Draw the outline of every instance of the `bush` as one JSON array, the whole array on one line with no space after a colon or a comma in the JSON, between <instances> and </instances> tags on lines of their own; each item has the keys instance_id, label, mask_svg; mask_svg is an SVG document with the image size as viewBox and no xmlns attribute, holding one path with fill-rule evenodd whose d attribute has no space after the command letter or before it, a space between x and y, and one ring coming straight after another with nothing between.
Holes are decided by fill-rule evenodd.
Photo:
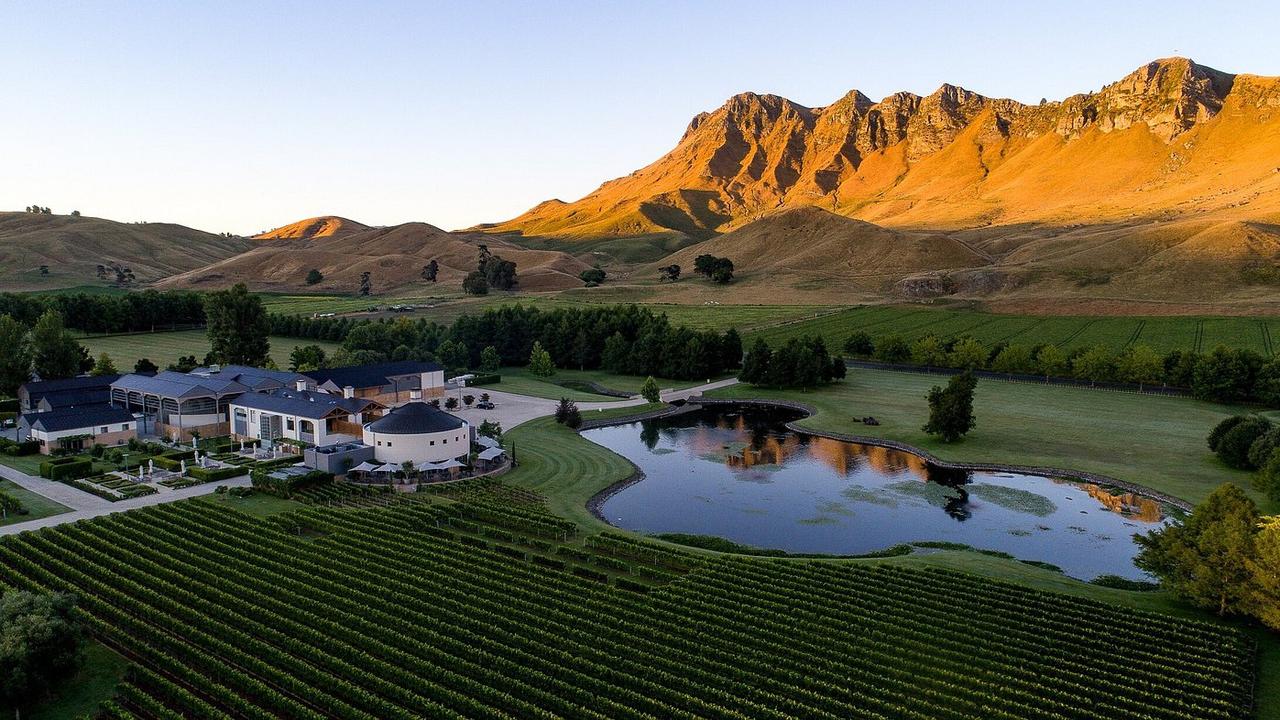
<instances>
[{"instance_id":1,"label":"bush","mask_svg":"<svg viewBox=\"0 0 1280 720\"><path fill-rule=\"evenodd\" d=\"M850 355L861 357L866 357L872 355L875 350L875 346L870 334L865 331L857 331L847 338L844 345L844 351Z\"/></svg>"},{"instance_id":2,"label":"bush","mask_svg":"<svg viewBox=\"0 0 1280 720\"><path fill-rule=\"evenodd\" d=\"M1207 441L1210 450L1216 453L1220 442L1223 436L1238 425L1249 418L1245 415L1237 415L1226 418L1220 422L1213 428L1208 436Z\"/></svg>"},{"instance_id":3,"label":"bush","mask_svg":"<svg viewBox=\"0 0 1280 720\"><path fill-rule=\"evenodd\" d=\"M1266 465L1275 449L1280 446L1280 427L1273 427L1254 441L1249 448L1248 455L1249 467L1257 469Z\"/></svg>"},{"instance_id":4,"label":"bush","mask_svg":"<svg viewBox=\"0 0 1280 720\"><path fill-rule=\"evenodd\" d=\"M75 456L41 462L40 475L45 478L57 481L68 479L75 479L87 477L93 473L93 459Z\"/></svg>"},{"instance_id":5,"label":"bush","mask_svg":"<svg viewBox=\"0 0 1280 720\"><path fill-rule=\"evenodd\" d=\"M494 373L488 373L484 374L477 374L467 381L467 387L475 386L488 385L496 384L501 382L501 375Z\"/></svg>"},{"instance_id":6,"label":"bush","mask_svg":"<svg viewBox=\"0 0 1280 720\"><path fill-rule=\"evenodd\" d=\"M201 482L210 482L224 480L242 476L245 474L244 469L239 467L207 468L196 466L187 468L187 476Z\"/></svg>"},{"instance_id":7,"label":"bush","mask_svg":"<svg viewBox=\"0 0 1280 720\"><path fill-rule=\"evenodd\" d=\"M0 412L10 412L15 413L19 412L19 401L15 398L8 398L4 399L0 399Z\"/></svg>"},{"instance_id":8,"label":"bush","mask_svg":"<svg viewBox=\"0 0 1280 720\"><path fill-rule=\"evenodd\" d=\"M1217 444L1217 456L1229 467L1240 469L1251 469L1255 467L1250 462L1250 450L1255 441L1272 429L1270 422L1264 418L1254 416L1250 416L1225 433Z\"/></svg>"},{"instance_id":9,"label":"bush","mask_svg":"<svg viewBox=\"0 0 1280 720\"><path fill-rule=\"evenodd\" d=\"M40 445L38 440L30 440L19 443L7 438L0 438L0 453L11 456L23 456L35 454L39 453Z\"/></svg>"}]
</instances>

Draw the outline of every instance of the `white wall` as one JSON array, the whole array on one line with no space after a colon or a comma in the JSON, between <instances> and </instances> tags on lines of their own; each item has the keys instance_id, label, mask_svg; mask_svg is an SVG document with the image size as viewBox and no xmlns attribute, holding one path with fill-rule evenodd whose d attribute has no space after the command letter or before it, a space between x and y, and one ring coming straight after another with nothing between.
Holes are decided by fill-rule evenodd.
<instances>
[{"instance_id":1,"label":"white wall","mask_svg":"<svg viewBox=\"0 0 1280 720\"><path fill-rule=\"evenodd\" d=\"M443 432L426 434L399 434L377 433L365 427L363 435L364 443L374 447L375 457L380 462L400 464L406 461L412 461L416 463L429 462L438 462L460 457L470 452L470 427L466 425L459 428Z\"/></svg>"}]
</instances>

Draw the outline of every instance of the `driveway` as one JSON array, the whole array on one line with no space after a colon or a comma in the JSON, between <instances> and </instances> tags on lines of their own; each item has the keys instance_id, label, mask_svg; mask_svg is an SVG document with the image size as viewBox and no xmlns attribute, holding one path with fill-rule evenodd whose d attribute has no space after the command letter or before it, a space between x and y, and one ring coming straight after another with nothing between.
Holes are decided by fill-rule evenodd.
<instances>
[{"instance_id":1,"label":"driveway","mask_svg":"<svg viewBox=\"0 0 1280 720\"><path fill-rule=\"evenodd\" d=\"M473 407L452 412L476 427L485 420L499 422L504 430L509 430L529 420L554 414L558 400L521 395L487 388L474 388L488 393L495 406L493 410L479 410ZM731 378L680 390L662 390L659 397L665 402L682 399L707 391L736 384L738 380ZM596 402L576 402L578 407L587 419L591 411L642 405L647 401L637 395L627 399Z\"/></svg>"}]
</instances>

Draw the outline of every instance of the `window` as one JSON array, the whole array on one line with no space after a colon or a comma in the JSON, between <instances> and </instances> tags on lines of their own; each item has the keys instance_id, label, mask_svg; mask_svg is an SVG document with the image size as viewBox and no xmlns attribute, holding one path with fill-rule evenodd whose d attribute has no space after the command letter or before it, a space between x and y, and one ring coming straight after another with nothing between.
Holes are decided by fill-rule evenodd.
<instances>
[{"instance_id":1,"label":"window","mask_svg":"<svg viewBox=\"0 0 1280 720\"><path fill-rule=\"evenodd\" d=\"M435 445L435 441L433 440L431 441L430 442L430 446L434 446Z\"/></svg>"},{"instance_id":2,"label":"window","mask_svg":"<svg viewBox=\"0 0 1280 720\"><path fill-rule=\"evenodd\" d=\"M391 441L387 441L386 446L388 447L392 447L392 443Z\"/></svg>"},{"instance_id":3,"label":"window","mask_svg":"<svg viewBox=\"0 0 1280 720\"><path fill-rule=\"evenodd\" d=\"M381 441L377 441L377 446L382 446L382 442Z\"/></svg>"},{"instance_id":4,"label":"window","mask_svg":"<svg viewBox=\"0 0 1280 720\"><path fill-rule=\"evenodd\" d=\"M291 431L295 429L295 423L293 418L286 418L286 428Z\"/></svg>"},{"instance_id":5,"label":"window","mask_svg":"<svg viewBox=\"0 0 1280 720\"><path fill-rule=\"evenodd\" d=\"M109 428L106 426L102 426L99 431L102 434L109 432Z\"/></svg>"},{"instance_id":6,"label":"window","mask_svg":"<svg viewBox=\"0 0 1280 720\"><path fill-rule=\"evenodd\" d=\"M122 424L121 427L121 431L127 431L130 429L128 424Z\"/></svg>"},{"instance_id":7,"label":"window","mask_svg":"<svg viewBox=\"0 0 1280 720\"><path fill-rule=\"evenodd\" d=\"M442 444L447 445L448 440L447 439L442 439Z\"/></svg>"}]
</instances>

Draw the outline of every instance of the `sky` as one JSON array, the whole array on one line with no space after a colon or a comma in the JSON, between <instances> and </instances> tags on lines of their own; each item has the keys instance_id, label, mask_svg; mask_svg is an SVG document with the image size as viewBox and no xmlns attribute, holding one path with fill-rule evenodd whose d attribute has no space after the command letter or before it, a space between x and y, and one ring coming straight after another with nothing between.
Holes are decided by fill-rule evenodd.
<instances>
[{"instance_id":1,"label":"sky","mask_svg":"<svg viewBox=\"0 0 1280 720\"><path fill-rule=\"evenodd\" d=\"M421 220L449 229L507 219L548 198L578 199L603 182L648 164L675 145L691 117L742 91L772 92L809 106L826 105L855 87L876 100L901 89L925 95L946 81L989 96L1036 102L1097 89L1153 59L1178 54L1225 71L1280 76L1280 3L1270 2L844 2L482 2L108 2L0 2L0 87L0 210L19 210L32 203L114 220L175 222L213 232L251 234L310 216L336 214L376 226Z\"/></svg>"}]
</instances>

